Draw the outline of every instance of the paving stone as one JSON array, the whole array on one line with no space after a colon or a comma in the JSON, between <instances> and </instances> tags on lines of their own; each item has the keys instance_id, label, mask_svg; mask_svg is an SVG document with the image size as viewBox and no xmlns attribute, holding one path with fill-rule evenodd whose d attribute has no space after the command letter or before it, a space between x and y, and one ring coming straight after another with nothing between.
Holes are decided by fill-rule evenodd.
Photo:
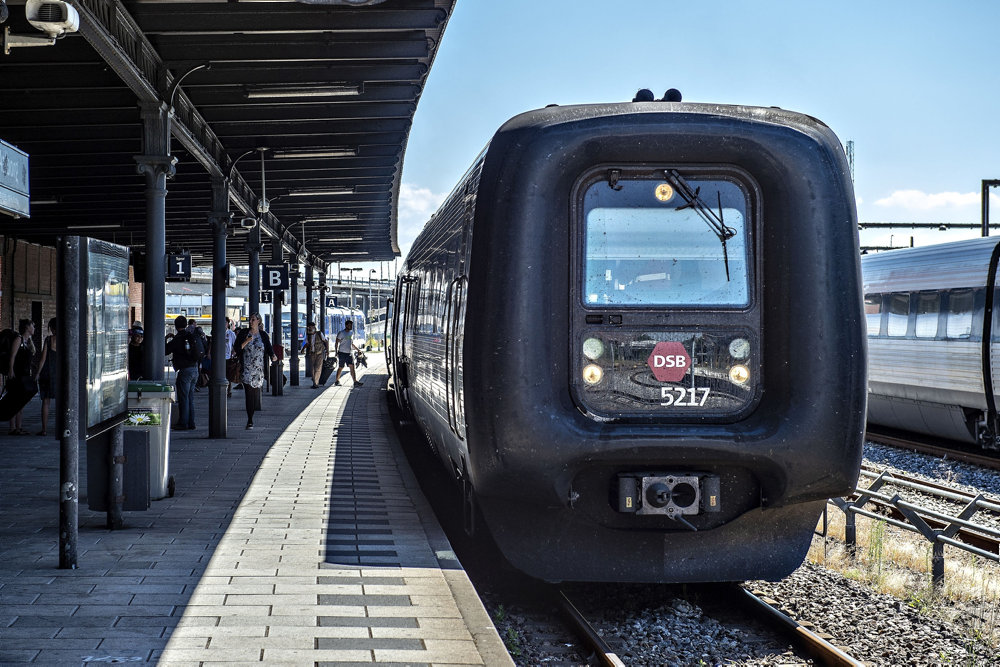
<instances>
[{"instance_id":1,"label":"paving stone","mask_svg":"<svg viewBox=\"0 0 1000 667\"><path fill-rule=\"evenodd\" d=\"M32 662L39 653L39 650L10 650L0 647L0 664L12 663L10 664Z\"/></svg>"},{"instance_id":2,"label":"paving stone","mask_svg":"<svg viewBox=\"0 0 1000 667\"><path fill-rule=\"evenodd\" d=\"M249 663L428 665L434 663L480 665L483 661L452 594L455 583L447 578L462 572L441 570L440 535L429 538L422 512L428 511L408 469L396 462L399 449L386 430L385 401L374 380L367 390L308 392L289 385L283 398L265 397L260 427L247 437L235 428L228 439L206 443L204 428L171 439L171 471L178 483L176 497L155 501L148 512L126 514L126 529L107 532L104 515L86 508L86 466L81 471L79 570L58 570L58 527L52 515L57 499L43 479L58 478L58 468L49 461L26 461L27 468L0 470L0 504L7 507L5 476L14 471L27 505L9 505L14 513L38 512L37 525L0 521L0 662L32 660L46 664L79 664L85 661L140 660L174 666ZM242 424L240 401L230 404L231 425ZM487 655L506 655L495 632Z\"/></svg>"}]
</instances>

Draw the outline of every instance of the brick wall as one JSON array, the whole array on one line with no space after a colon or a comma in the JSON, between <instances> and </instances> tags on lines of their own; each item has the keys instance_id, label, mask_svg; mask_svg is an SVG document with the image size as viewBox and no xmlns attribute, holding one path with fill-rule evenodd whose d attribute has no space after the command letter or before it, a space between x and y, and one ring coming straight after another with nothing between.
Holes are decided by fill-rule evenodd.
<instances>
[{"instance_id":1,"label":"brick wall","mask_svg":"<svg viewBox=\"0 0 1000 667\"><path fill-rule=\"evenodd\" d=\"M36 322L36 330L45 334L48 320L56 315L57 260L55 248L37 245L8 237L0 237L0 307L0 326L16 328L19 320L32 317L32 302L41 302L41 322Z\"/></svg>"}]
</instances>

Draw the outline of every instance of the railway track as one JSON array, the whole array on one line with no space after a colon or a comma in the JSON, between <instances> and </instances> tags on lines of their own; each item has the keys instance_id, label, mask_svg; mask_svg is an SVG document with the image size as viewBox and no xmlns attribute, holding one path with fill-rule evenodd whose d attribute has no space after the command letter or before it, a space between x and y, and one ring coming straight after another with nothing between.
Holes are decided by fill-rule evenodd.
<instances>
[{"instance_id":1,"label":"railway track","mask_svg":"<svg viewBox=\"0 0 1000 667\"><path fill-rule=\"evenodd\" d=\"M802 657L809 658L816 664L837 667L862 667L863 663L832 643L830 636L813 630L809 624L797 622L780 610L780 602L760 596L736 584L718 586L718 593L728 599L716 600L716 604L741 609L749 619L766 627L768 631L775 634L783 645L794 644ZM561 608L570 627L590 650L589 664L607 667L623 667L627 664L591 624L561 589L553 589L553 595L557 605Z\"/></svg>"},{"instance_id":2,"label":"railway track","mask_svg":"<svg viewBox=\"0 0 1000 667\"><path fill-rule=\"evenodd\" d=\"M553 593L556 602L562 610L566 620L570 626L593 652L594 662L605 667L625 667L625 664L604 640L596 630L579 611L562 590L557 590Z\"/></svg>"},{"instance_id":3,"label":"railway track","mask_svg":"<svg viewBox=\"0 0 1000 667\"><path fill-rule=\"evenodd\" d=\"M1000 471L1000 457L986 454L980 454L942 445L938 445L925 441L894 434L890 434L868 430L865 436L866 440L894 447L906 449L944 458L960 461Z\"/></svg>"},{"instance_id":4,"label":"railway track","mask_svg":"<svg viewBox=\"0 0 1000 667\"><path fill-rule=\"evenodd\" d=\"M741 598L741 603L760 620L764 621L776 631L785 636L804 653L818 664L837 667L863 667L864 663L855 659L830 641L831 637L812 630L806 625L795 620L780 611L778 602L772 599L760 596L739 586L734 586L734 595Z\"/></svg>"}]
</instances>

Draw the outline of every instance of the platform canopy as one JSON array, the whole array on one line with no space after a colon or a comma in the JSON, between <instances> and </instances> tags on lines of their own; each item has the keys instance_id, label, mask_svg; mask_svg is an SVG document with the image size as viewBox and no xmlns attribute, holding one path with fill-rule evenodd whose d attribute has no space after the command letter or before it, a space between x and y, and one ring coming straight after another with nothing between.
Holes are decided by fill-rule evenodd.
<instances>
[{"instance_id":1,"label":"platform canopy","mask_svg":"<svg viewBox=\"0 0 1000 667\"><path fill-rule=\"evenodd\" d=\"M24 0L7 0L10 15L2 26L7 53L0 49L0 138L30 155L30 219L0 215L0 234L50 245L61 235L77 233L143 249L146 223L146 187L135 158L144 152L142 108L172 108L170 153L177 158L176 174L166 185L166 252L190 251L195 265L212 263L212 236L207 219L212 207L212 186L231 176L230 210L235 214L226 254L233 263L247 264L245 218L260 218L265 236L282 238L286 251L319 268L338 261L385 261L398 256L396 211L404 152L415 109L455 0L327 0L297 1L71 0L80 15L80 28L45 46L21 46L25 36L46 36L26 21ZM265 187L268 206L260 206Z\"/></svg>"}]
</instances>

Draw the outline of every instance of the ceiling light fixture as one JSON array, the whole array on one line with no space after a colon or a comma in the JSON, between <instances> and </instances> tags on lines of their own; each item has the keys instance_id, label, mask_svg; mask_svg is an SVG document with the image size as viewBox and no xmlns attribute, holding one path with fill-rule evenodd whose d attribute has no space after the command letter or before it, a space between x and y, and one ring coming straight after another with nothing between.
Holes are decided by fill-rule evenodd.
<instances>
[{"instance_id":1,"label":"ceiling light fixture","mask_svg":"<svg viewBox=\"0 0 1000 667\"><path fill-rule=\"evenodd\" d=\"M356 191L353 186L335 186L327 188L304 189L292 190L287 193L287 196L312 196L343 195L352 194Z\"/></svg>"},{"instance_id":2,"label":"ceiling light fixture","mask_svg":"<svg viewBox=\"0 0 1000 667\"><path fill-rule=\"evenodd\" d=\"M302 220L302 222L307 223L338 222L343 222L358 221L358 214L334 214L336 215L323 216L307 217Z\"/></svg>"},{"instance_id":3,"label":"ceiling light fixture","mask_svg":"<svg viewBox=\"0 0 1000 667\"><path fill-rule=\"evenodd\" d=\"M248 99L330 97L353 96L360 95L363 91L363 84L353 84L345 82L335 84L311 86L262 86L248 87L245 94Z\"/></svg>"},{"instance_id":4,"label":"ceiling light fixture","mask_svg":"<svg viewBox=\"0 0 1000 667\"><path fill-rule=\"evenodd\" d=\"M357 156L357 149L350 147L318 147L311 149L299 149L277 150L272 153L272 157L279 159L297 159L320 158L345 157L353 157Z\"/></svg>"},{"instance_id":5,"label":"ceiling light fixture","mask_svg":"<svg viewBox=\"0 0 1000 667\"><path fill-rule=\"evenodd\" d=\"M83 230L106 229L120 229L122 225L114 224L86 224L84 225L68 225L65 229L72 230Z\"/></svg>"},{"instance_id":6,"label":"ceiling light fixture","mask_svg":"<svg viewBox=\"0 0 1000 667\"><path fill-rule=\"evenodd\" d=\"M320 238L319 241L322 242L353 242L364 241L363 237L334 237L332 238Z\"/></svg>"}]
</instances>

